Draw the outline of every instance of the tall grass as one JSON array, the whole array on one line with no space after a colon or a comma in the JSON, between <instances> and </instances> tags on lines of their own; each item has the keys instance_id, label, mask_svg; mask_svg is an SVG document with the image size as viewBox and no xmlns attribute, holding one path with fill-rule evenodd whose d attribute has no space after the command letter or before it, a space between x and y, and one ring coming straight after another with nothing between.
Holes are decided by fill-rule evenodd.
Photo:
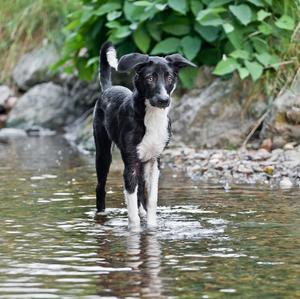
<instances>
[{"instance_id":1,"label":"tall grass","mask_svg":"<svg viewBox=\"0 0 300 299\"><path fill-rule=\"evenodd\" d=\"M10 75L13 68L18 59L26 52L49 41L59 42L62 37L62 29L64 25L67 14L77 9L79 5L79 0L1 0L0 19L0 83L6 83L10 81Z\"/></svg>"}]
</instances>

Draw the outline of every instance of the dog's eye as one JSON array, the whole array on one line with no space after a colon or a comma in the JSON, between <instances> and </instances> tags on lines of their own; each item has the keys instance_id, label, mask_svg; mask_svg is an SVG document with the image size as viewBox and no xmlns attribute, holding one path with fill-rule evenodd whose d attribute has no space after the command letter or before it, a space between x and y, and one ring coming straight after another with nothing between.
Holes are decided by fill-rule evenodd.
<instances>
[{"instance_id":1,"label":"dog's eye","mask_svg":"<svg viewBox=\"0 0 300 299\"><path fill-rule=\"evenodd\" d=\"M147 79L147 81L151 83L151 81L152 83L154 79L153 76L148 76Z\"/></svg>"},{"instance_id":2,"label":"dog's eye","mask_svg":"<svg viewBox=\"0 0 300 299\"><path fill-rule=\"evenodd\" d=\"M174 78L170 75L168 75L167 79L168 83L172 83L173 79Z\"/></svg>"}]
</instances>

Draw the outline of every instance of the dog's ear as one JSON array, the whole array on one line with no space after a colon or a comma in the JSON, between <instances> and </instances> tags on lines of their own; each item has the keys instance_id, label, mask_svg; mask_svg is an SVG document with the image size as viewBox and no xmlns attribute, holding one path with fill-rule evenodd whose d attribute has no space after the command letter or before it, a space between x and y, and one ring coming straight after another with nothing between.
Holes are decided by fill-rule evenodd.
<instances>
[{"instance_id":1,"label":"dog's ear","mask_svg":"<svg viewBox=\"0 0 300 299\"><path fill-rule=\"evenodd\" d=\"M147 55L142 54L138 53L131 53L133 54L128 54L121 57L118 64L118 71L121 72L127 72L133 69L139 65L145 63L149 61L149 56Z\"/></svg>"},{"instance_id":2,"label":"dog's ear","mask_svg":"<svg viewBox=\"0 0 300 299\"><path fill-rule=\"evenodd\" d=\"M186 59L182 56L179 54L173 54L165 57L165 58L175 69L179 69L185 67L198 67L195 64Z\"/></svg>"}]
</instances>

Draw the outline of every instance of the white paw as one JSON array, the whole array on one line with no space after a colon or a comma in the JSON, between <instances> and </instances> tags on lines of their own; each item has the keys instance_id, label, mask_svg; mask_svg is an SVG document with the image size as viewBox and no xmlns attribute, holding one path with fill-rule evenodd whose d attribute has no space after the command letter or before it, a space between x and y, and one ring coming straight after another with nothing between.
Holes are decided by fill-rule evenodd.
<instances>
[{"instance_id":1,"label":"white paw","mask_svg":"<svg viewBox=\"0 0 300 299\"><path fill-rule=\"evenodd\" d=\"M147 227L150 228L156 228L157 226L157 222L156 215L154 216L155 215L150 216L152 215L148 215L147 222Z\"/></svg>"},{"instance_id":2,"label":"white paw","mask_svg":"<svg viewBox=\"0 0 300 299\"><path fill-rule=\"evenodd\" d=\"M140 231L140 219L138 218L139 219L129 220L128 225L130 231L136 232Z\"/></svg>"}]
</instances>

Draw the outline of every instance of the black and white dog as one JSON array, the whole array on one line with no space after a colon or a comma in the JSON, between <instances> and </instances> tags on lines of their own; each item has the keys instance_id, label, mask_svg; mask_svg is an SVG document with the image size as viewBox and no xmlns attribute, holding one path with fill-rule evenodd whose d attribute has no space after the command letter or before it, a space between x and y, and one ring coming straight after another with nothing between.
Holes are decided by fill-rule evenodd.
<instances>
[{"instance_id":1,"label":"black and white dog","mask_svg":"<svg viewBox=\"0 0 300 299\"><path fill-rule=\"evenodd\" d=\"M151 227L156 226L156 215L159 173L159 157L168 143L171 134L170 125L170 120L168 116L171 101L170 97L176 86L177 74L180 68L195 65L178 54L171 55L164 57L151 56L135 53L122 56L118 63L115 49L111 43L107 42L102 47L100 53L100 81L102 89L101 97L96 104L94 112L94 135L96 147L96 167L98 182L96 190L97 204L97 211L102 212L105 208L105 185L111 162L111 146L113 141L120 150L124 165L124 186L125 200L127 204L129 224L130 229L138 229L140 225L139 211L141 215L147 213L147 225ZM111 79L111 67L120 72L135 71L133 91L121 86L112 86Z\"/></svg>"}]
</instances>

